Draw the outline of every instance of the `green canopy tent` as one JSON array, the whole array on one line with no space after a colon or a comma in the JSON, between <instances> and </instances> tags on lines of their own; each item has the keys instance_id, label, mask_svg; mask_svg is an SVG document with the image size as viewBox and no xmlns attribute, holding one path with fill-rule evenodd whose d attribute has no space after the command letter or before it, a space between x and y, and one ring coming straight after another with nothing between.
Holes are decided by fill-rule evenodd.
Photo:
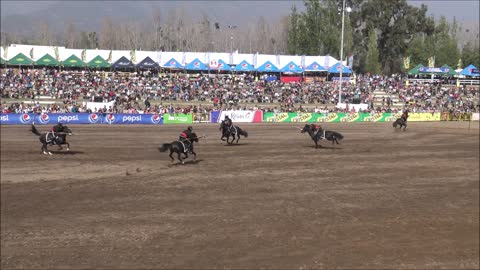
<instances>
[{"instance_id":1,"label":"green canopy tent","mask_svg":"<svg viewBox=\"0 0 480 270\"><path fill-rule=\"evenodd\" d=\"M446 64L441 67L442 68L446 70L448 69L448 71L443 73L442 74L442 75L450 77L457 75L457 71L456 73L455 70Z\"/></svg>"},{"instance_id":2,"label":"green canopy tent","mask_svg":"<svg viewBox=\"0 0 480 270\"><path fill-rule=\"evenodd\" d=\"M10 59L7 63L9 65L32 65L33 63L34 62L23 54L21 52L14 57Z\"/></svg>"},{"instance_id":3,"label":"green canopy tent","mask_svg":"<svg viewBox=\"0 0 480 270\"><path fill-rule=\"evenodd\" d=\"M420 68L425 67L421 64L418 65L409 71L408 70L408 75L417 75L421 73L419 70Z\"/></svg>"},{"instance_id":4,"label":"green canopy tent","mask_svg":"<svg viewBox=\"0 0 480 270\"><path fill-rule=\"evenodd\" d=\"M96 56L95 58L90 61L87 65L88 67L93 68L106 68L110 67L110 64L106 61L100 56Z\"/></svg>"},{"instance_id":5,"label":"green canopy tent","mask_svg":"<svg viewBox=\"0 0 480 270\"><path fill-rule=\"evenodd\" d=\"M62 62L64 67L80 67L80 68L85 66L85 64L81 59L76 56L72 54L72 55Z\"/></svg>"},{"instance_id":6,"label":"green canopy tent","mask_svg":"<svg viewBox=\"0 0 480 270\"><path fill-rule=\"evenodd\" d=\"M57 60L50 55L49 54L45 54L45 55L36 61L35 61L34 65L41 66L59 66L60 64Z\"/></svg>"}]
</instances>

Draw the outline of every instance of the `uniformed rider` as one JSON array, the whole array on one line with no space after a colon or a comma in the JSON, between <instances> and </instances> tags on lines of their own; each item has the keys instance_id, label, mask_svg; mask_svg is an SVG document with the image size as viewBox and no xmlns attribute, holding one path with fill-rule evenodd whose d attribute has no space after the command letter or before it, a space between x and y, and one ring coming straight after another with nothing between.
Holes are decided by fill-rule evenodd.
<instances>
[{"instance_id":1,"label":"uniformed rider","mask_svg":"<svg viewBox=\"0 0 480 270\"><path fill-rule=\"evenodd\" d=\"M403 119L406 123L409 116L408 114L409 112L408 108L407 110L405 110L401 116L402 120Z\"/></svg>"},{"instance_id":2,"label":"uniformed rider","mask_svg":"<svg viewBox=\"0 0 480 270\"><path fill-rule=\"evenodd\" d=\"M181 133L179 137L179 141L183 143L184 144L186 149L189 150L191 149L191 143L190 139L192 136L193 129L192 126L189 126L188 128Z\"/></svg>"},{"instance_id":3,"label":"uniformed rider","mask_svg":"<svg viewBox=\"0 0 480 270\"><path fill-rule=\"evenodd\" d=\"M227 116L229 115L226 115L224 121L225 124L228 128L230 132L230 130L233 124L232 120Z\"/></svg>"},{"instance_id":4,"label":"uniformed rider","mask_svg":"<svg viewBox=\"0 0 480 270\"><path fill-rule=\"evenodd\" d=\"M61 123L57 123L57 125L53 126L51 129L51 131L54 137L53 140L53 144L56 144L58 140L59 136L57 134L58 132L62 132L63 128L63 124Z\"/></svg>"}]
</instances>

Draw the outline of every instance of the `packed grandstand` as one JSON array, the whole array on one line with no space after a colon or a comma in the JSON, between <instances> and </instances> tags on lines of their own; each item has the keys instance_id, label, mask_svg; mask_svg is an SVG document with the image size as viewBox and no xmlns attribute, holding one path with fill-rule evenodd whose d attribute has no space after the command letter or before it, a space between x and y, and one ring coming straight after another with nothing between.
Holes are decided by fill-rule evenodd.
<instances>
[{"instance_id":1,"label":"packed grandstand","mask_svg":"<svg viewBox=\"0 0 480 270\"><path fill-rule=\"evenodd\" d=\"M418 66L405 74L386 76L367 74L354 74L344 62L342 73L345 78L341 94L343 106L339 106L339 61L330 56L296 56L226 53L201 53L89 50L69 49L62 47L12 45L1 49L2 63L0 87L2 100L1 113L59 113L82 112L125 113L149 113L153 114L193 112L206 115L214 110L260 110L268 112L397 112L407 108L414 112L478 112L479 93L478 84L480 75L477 68L470 65L463 70L454 71L448 67L439 68ZM86 102L101 102L104 106L88 107Z\"/></svg>"}]
</instances>

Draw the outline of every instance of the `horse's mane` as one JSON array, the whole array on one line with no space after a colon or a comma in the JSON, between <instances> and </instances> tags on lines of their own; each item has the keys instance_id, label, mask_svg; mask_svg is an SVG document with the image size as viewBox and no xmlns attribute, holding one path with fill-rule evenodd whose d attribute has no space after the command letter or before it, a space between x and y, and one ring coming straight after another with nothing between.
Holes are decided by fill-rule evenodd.
<instances>
[{"instance_id":1,"label":"horse's mane","mask_svg":"<svg viewBox=\"0 0 480 270\"><path fill-rule=\"evenodd\" d=\"M196 133L192 132L191 135L190 139L191 141L195 141L198 142L198 135L197 137Z\"/></svg>"}]
</instances>

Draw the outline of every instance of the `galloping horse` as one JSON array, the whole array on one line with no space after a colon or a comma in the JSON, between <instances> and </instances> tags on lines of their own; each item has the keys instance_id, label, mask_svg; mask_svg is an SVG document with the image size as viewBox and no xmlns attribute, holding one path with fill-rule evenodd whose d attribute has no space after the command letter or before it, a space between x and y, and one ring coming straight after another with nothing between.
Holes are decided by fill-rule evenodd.
<instances>
[{"instance_id":1,"label":"galloping horse","mask_svg":"<svg viewBox=\"0 0 480 270\"><path fill-rule=\"evenodd\" d=\"M401 130L403 125L403 130L404 132L407 126L406 120L403 118L397 118L395 122L393 122L393 127L396 128L397 128L398 125L399 127L400 131Z\"/></svg>"},{"instance_id":2,"label":"galloping horse","mask_svg":"<svg viewBox=\"0 0 480 270\"><path fill-rule=\"evenodd\" d=\"M235 140L236 136L238 136L236 141L237 145L240 138L240 135L243 135L246 139L248 136L248 132L244 130L237 126L231 125L233 126L229 127L225 125L225 121L223 120L220 125L219 131L220 130L222 130L222 135L220 139L225 142L225 137L228 144L232 144ZM232 140L233 141L229 142L229 137L232 136Z\"/></svg>"},{"instance_id":3,"label":"galloping horse","mask_svg":"<svg viewBox=\"0 0 480 270\"><path fill-rule=\"evenodd\" d=\"M303 133L307 132L315 143L316 148L321 147L318 143L319 140L324 139L331 141L332 141L332 144L336 143L337 144L341 144L337 141L344 139L343 135L337 132L325 130L320 126L318 126L318 131L316 126L314 124L308 125L307 123L301 131L301 133Z\"/></svg>"},{"instance_id":4,"label":"galloping horse","mask_svg":"<svg viewBox=\"0 0 480 270\"><path fill-rule=\"evenodd\" d=\"M39 139L42 144L41 151L42 149L43 154L47 154L52 155L52 153L51 152L47 150L47 145L58 145L59 147L59 151L63 149L61 145L67 144L67 151L71 150L70 149L70 145L66 140L66 135L72 135L72 131L66 126L64 125L59 132L52 132L40 133L32 123L31 127L31 132L40 137L39 138Z\"/></svg>"},{"instance_id":5,"label":"galloping horse","mask_svg":"<svg viewBox=\"0 0 480 270\"><path fill-rule=\"evenodd\" d=\"M199 138L197 137L196 133L192 133L191 136L189 136L185 142L178 141L174 141L171 143L166 143L161 145L158 149L160 152L164 152L168 150L170 150L169 158L170 156L172 164L174 160L173 156L172 158L173 153L177 153L178 159L183 165L184 163L184 159L188 158L188 153L192 153L194 156L193 162L194 161L195 163L196 159L196 154L193 149L193 142L199 142ZM184 155L183 159L181 156L182 152Z\"/></svg>"}]
</instances>

